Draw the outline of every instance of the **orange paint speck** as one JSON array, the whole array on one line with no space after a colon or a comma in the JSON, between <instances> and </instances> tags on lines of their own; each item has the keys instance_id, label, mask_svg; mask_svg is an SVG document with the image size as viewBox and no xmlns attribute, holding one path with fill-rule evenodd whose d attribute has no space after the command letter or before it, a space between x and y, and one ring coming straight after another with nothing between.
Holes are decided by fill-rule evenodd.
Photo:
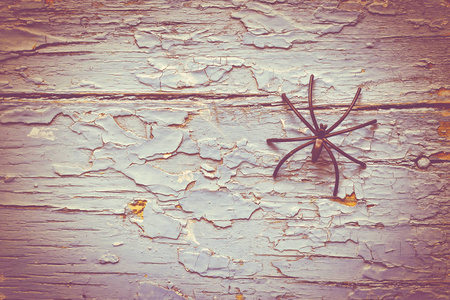
<instances>
[{"instance_id":1,"label":"orange paint speck","mask_svg":"<svg viewBox=\"0 0 450 300\"><path fill-rule=\"evenodd\" d=\"M143 219L144 208L146 207L147 201L148 200L135 200L127 205L127 206L132 213Z\"/></svg>"},{"instance_id":2,"label":"orange paint speck","mask_svg":"<svg viewBox=\"0 0 450 300\"><path fill-rule=\"evenodd\" d=\"M332 201L334 201L350 207L356 206L357 202L357 199L355 194L354 191L351 195L347 195L342 199L338 197L332 198Z\"/></svg>"}]
</instances>

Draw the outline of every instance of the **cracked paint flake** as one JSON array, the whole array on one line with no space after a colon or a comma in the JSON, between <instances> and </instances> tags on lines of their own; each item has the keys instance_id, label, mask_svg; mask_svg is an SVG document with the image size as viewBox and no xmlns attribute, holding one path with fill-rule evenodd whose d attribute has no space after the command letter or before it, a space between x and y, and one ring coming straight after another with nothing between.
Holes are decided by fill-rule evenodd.
<instances>
[{"instance_id":1,"label":"cracked paint flake","mask_svg":"<svg viewBox=\"0 0 450 300\"><path fill-rule=\"evenodd\" d=\"M139 31L134 34L138 47L144 48L148 48L149 50L161 45L161 41L160 38L156 34Z\"/></svg>"},{"instance_id":2,"label":"cracked paint flake","mask_svg":"<svg viewBox=\"0 0 450 300\"><path fill-rule=\"evenodd\" d=\"M178 149L181 144L183 139L183 135L182 131L175 129L158 126L151 126L151 131L152 137L146 141L136 146L129 147L128 151L132 154L138 155L139 159L144 159L148 160L159 154L169 154L174 152Z\"/></svg>"},{"instance_id":3,"label":"cracked paint flake","mask_svg":"<svg viewBox=\"0 0 450 300\"><path fill-rule=\"evenodd\" d=\"M69 40L53 36L45 32L41 32L37 30L24 27L17 27L15 28L0 28L0 39L2 42L0 47L0 51L4 52L21 51L30 51L35 49L44 45L49 45L59 43L65 43Z\"/></svg>"},{"instance_id":4,"label":"cracked paint flake","mask_svg":"<svg viewBox=\"0 0 450 300\"><path fill-rule=\"evenodd\" d=\"M198 273L202 276L209 277L232 278L238 278L248 276L252 276L263 270L262 269L262 264L257 262L252 262L235 259L213 253L211 250L203 248L204 249L192 249L182 249L178 251L180 263L189 271Z\"/></svg>"},{"instance_id":5,"label":"cracked paint flake","mask_svg":"<svg viewBox=\"0 0 450 300\"><path fill-rule=\"evenodd\" d=\"M143 109L137 111L137 116L147 123L156 123L161 126L178 125L182 125L188 117L187 111L175 110L157 110Z\"/></svg>"},{"instance_id":6,"label":"cracked paint flake","mask_svg":"<svg viewBox=\"0 0 450 300\"><path fill-rule=\"evenodd\" d=\"M23 107L19 109L11 109L0 113L0 123L14 123L37 124L49 124L57 115L62 113L62 111L59 107L51 106L35 108L33 107Z\"/></svg>"},{"instance_id":7,"label":"cracked paint flake","mask_svg":"<svg viewBox=\"0 0 450 300\"><path fill-rule=\"evenodd\" d=\"M167 173L163 171L153 167L148 164L137 165L135 164L121 170L125 175L131 179L136 182L136 184L144 186L148 191L153 193L165 195L173 195L185 190L190 181L179 181L179 176Z\"/></svg>"},{"instance_id":8,"label":"cracked paint flake","mask_svg":"<svg viewBox=\"0 0 450 300\"><path fill-rule=\"evenodd\" d=\"M142 83L151 87L156 90L178 89L193 88L198 88L204 86L209 86L216 82L224 80L228 74L232 71L234 67L239 67L243 65L244 60L236 57L208 57L195 56L183 62L179 60L175 60L171 58L161 58L157 60L149 59L150 68L151 73L137 74L137 79Z\"/></svg>"},{"instance_id":9,"label":"cracked paint flake","mask_svg":"<svg viewBox=\"0 0 450 300\"><path fill-rule=\"evenodd\" d=\"M208 158L214 160L220 160L222 155L219 147L218 146L217 139L213 138L209 138L205 139L199 140L197 142L199 149L200 156L203 158Z\"/></svg>"},{"instance_id":10,"label":"cracked paint flake","mask_svg":"<svg viewBox=\"0 0 450 300\"><path fill-rule=\"evenodd\" d=\"M148 207L144 210L142 223L140 224L145 232L144 235L149 237L153 239L156 238L167 238L176 240L179 236L182 229L182 224L177 220L170 216L165 214L158 206L154 205L152 207Z\"/></svg>"},{"instance_id":11,"label":"cracked paint flake","mask_svg":"<svg viewBox=\"0 0 450 300\"><path fill-rule=\"evenodd\" d=\"M315 19L310 20L294 20L286 14L277 11L268 5L255 2L250 2L245 4L246 8L232 14L231 17L241 20L248 31L243 38L243 45L253 45L259 48L282 48L286 49L291 48L293 44L306 42L315 40L317 36L329 33L337 33L341 31L345 25L355 25L361 12L353 11L343 11L319 7L314 14ZM303 25L299 25L299 21Z\"/></svg>"},{"instance_id":12,"label":"cracked paint flake","mask_svg":"<svg viewBox=\"0 0 450 300\"><path fill-rule=\"evenodd\" d=\"M344 258L336 259L324 257L304 257L296 260L275 261L272 263L274 267L278 269L280 273L286 276L294 277L300 280L307 280L340 281L347 281L352 282L363 276L366 265L363 259L346 259Z\"/></svg>"},{"instance_id":13,"label":"cracked paint flake","mask_svg":"<svg viewBox=\"0 0 450 300\"><path fill-rule=\"evenodd\" d=\"M199 220L203 218L214 223L216 226L223 227L231 226L233 220L242 219L248 219L251 215L258 207L256 204L243 198L239 195L218 191L213 192L211 191L191 191L179 201L180 205L184 210L192 213L194 218Z\"/></svg>"},{"instance_id":14,"label":"cracked paint flake","mask_svg":"<svg viewBox=\"0 0 450 300\"><path fill-rule=\"evenodd\" d=\"M139 288L137 294L137 299L144 300L150 300L154 299L165 300L185 300L186 298L178 294L174 291L169 290L156 285L150 281L140 281L139 284Z\"/></svg>"},{"instance_id":15,"label":"cracked paint flake","mask_svg":"<svg viewBox=\"0 0 450 300\"><path fill-rule=\"evenodd\" d=\"M394 3L380 3L374 2L376 3L371 3L371 4L367 6L367 10L372 13L376 14L385 15L395 15L398 13L398 9Z\"/></svg>"}]
</instances>

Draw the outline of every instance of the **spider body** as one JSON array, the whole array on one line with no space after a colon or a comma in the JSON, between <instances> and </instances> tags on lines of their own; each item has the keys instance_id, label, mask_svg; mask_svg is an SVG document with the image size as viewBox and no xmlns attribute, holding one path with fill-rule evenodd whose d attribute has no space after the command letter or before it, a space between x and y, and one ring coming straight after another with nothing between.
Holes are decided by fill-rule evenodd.
<instances>
[{"instance_id":1,"label":"spider body","mask_svg":"<svg viewBox=\"0 0 450 300\"><path fill-rule=\"evenodd\" d=\"M332 149L354 162L365 168L367 164L351 156L339 148L328 140L329 137L335 136L368 126L376 123L378 120L373 120L356 126L335 132L332 131L347 117L357 100L361 91L361 88L358 89L354 98L350 106L341 118L329 128L327 130L327 125L322 124L318 125L314 113L312 102L312 93L314 78L312 74L310 78L308 94L308 103L310 114L312 121L312 125L302 116L289 100L285 94L282 94L282 98L297 116L311 131L313 135L308 137L288 138L275 138L267 139L267 143L284 142L309 141L295 148L282 158L274 170L273 177L276 178L278 172L283 163L290 157L300 150L308 146L313 144L312 153L312 162L316 163L324 147L333 162L335 174L335 185L333 194L333 198L337 196L339 181L339 172L337 162L331 150Z\"/></svg>"},{"instance_id":2,"label":"spider body","mask_svg":"<svg viewBox=\"0 0 450 300\"><path fill-rule=\"evenodd\" d=\"M312 162L315 163L318 159L322 150L323 146L324 138L325 138L327 125L320 124L320 125L319 129L317 133L317 137L315 140L315 142L312 151Z\"/></svg>"}]
</instances>

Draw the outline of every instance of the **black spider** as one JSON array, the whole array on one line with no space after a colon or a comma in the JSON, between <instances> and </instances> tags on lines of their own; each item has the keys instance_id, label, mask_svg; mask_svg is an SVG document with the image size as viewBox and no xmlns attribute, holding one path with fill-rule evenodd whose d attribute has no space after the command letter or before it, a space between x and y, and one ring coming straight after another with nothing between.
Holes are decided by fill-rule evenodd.
<instances>
[{"instance_id":1,"label":"black spider","mask_svg":"<svg viewBox=\"0 0 450 300\"><path fill-rule=\"evenodd\" d=\"M314 77L312 74L310 78L308 94L308 103L311 117L314 127L301 115L286 96L285 94L282 94L282 98L289 106L301 121L311 130L314 135L307 137L289 138L281 139L275 138L267 139L267 143L280 142L288 142L312 140L295 148L282 158L274 170L273 177L275 178L282 164L290 157L298 151L312 144L314 144L312 151L312 162L315 163L318 159L321 153L322 148L325 148L333 162L335 174L335 184L333 196L337 196L339 181L339 172L337 162L330 148L332 148L342 155L365 168L366 164L353 157L346 153L328 140L328 138L334 136L345 133L371 125L376 123L378 120L373 120L350 128L331 133L347 116L355 104L361 91L361 88L358 89L354 98L350 106L341 118L328 129L327 126L322 124L318 125L315 117L312 102L312 92Z\"/></svg>"}]
</instances>

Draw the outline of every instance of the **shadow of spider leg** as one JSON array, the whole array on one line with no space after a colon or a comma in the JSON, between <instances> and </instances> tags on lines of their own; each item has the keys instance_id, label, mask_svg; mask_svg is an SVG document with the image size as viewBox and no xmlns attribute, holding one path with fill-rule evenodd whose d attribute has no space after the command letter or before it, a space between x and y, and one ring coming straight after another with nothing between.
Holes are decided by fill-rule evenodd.
<instances>
[{"instance_id":1,"label":"shadow of spider leg","mask_svg":"<svg viewBox=\"0 0 450 300\"><path fill-rule=\"evenodd\" d=\"M337 197L339 182L339 171L337 162L335 157L331 150L325 142L323 145L325 149L328 153L333 163L335 175L335 185L333 193L333 197Z\"/></svg>"},{"instance_id":2,"label":"shadow of spider leg","mask_svg":"<svg viewBox=\"0 0 450 300\"><path fill-rule=\"evenodd\" d=\"M285 161L294 154L300 150L316 142L313 140L311 141L310 141L297 147L284 156L277 165L273 173L273 178L275 179L279 170ZM313 136L312 138L314 138Z\"/></svg>"},{"instance_id":3,"label":"shadow of spider leg","mask_svg":"<svg viewBox=\"0 0 450 300\"><path fill-rule=\"evenodd\" d=\"M273 178L275 179L279 170L285 161L288 159L297 152L302 149L310 145L315 143L316 141L315 137L308 137L302 139L315 139L310 141L295 148L287 154L280 160L275 169L273 173ZM335 185L333 195L335 197L337 196L339 181L339 172L337 162L335 157L328 145L325 143L323 143L323 146L329 155L332 161L334 166L335 178ZM269 139L266 141L270 142L274 141L283 142L288 142L292 140L293 139Z\"/></svg>"},{"instance_id":4,"label":"shadow of spider leg","mask_svg":"<svg viewBox=\"0 0 450 300\"><path fill-rule=\"evenodd\" d=\"M365 168L367 164L353 157L342 150L337 146L327 139L328 137L337 135L355 130L367 126L374 124L378 121L377 120L373 120L363 124L337 132L333 134L326 135L326 137L324 140L325 143L332 148L350 160L360 165Z\"/></svg>"}]
</instances>

